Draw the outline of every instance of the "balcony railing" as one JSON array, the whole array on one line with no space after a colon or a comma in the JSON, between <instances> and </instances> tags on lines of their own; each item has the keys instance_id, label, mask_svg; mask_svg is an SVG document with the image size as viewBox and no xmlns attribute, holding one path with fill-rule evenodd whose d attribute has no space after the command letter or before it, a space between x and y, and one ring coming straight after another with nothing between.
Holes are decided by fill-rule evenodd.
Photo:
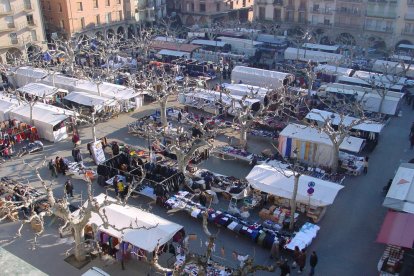
<instances>
[{"instance_id":1,"label":"balcony railing","mask_svg":"<svg viewBox=\"0 0 414 276\"><path fill-rule=\"evenodd\" d=\"M410 13L406 13L408 14L405 14L404 19L407 20L414 20L414 14Z\"/></svg>"},{"instance_id":2,"label":"balcony railing","mask_svg":"<svg viewBox=\"0 0 414 276\"><path fill-rule=\"evenodd\" d=\"M24 10L29 11L33 10L33 8L30 0L24 0L24 4L23 6Z\"/></svg>"},{"instance_id":3,"label":"balcony railing","mask_svg":"<svg viewBox=\"0 0 414 276\"><path fill-rule=\"evenodd\" d=\"M414 36L414 30L402 30L401 34L404 35Z\"/></svg>"},{"instance_id":4,"label":"balcony railing","mask_svg":"<svg viewBox=\"0 0 414 276\"><path fill-rule=\"evenodd\" d=\"M374 28L374 27L365 26L364 30L369 31L385 33L392 33L394 30L394 28L392 27Z\"/></svg>"},{"instance_id":5,"label":"balcony railing","mask_svg":"<svg viewBox=\"0 0 414 276\"><path fill-rule=\"evenodd\" d=\"M30 27L36 27L37 25L37 24L36 20L31 20L27 21L27 26Z\"/></svg>"},{"instance_id":6,"label":"balcony railing","mask_svg":"<svg viewBox=\"0 0 414 276\"><path fill-rule=\"evenodd\" d=\"M315 8L311 10L311 13L318 14L332 15L333 13L333 11L329 9L322 9L320 8L318 9Z\"/></svg>"},{"instance_id":7,"label":"balcony railing","mask_svg":"<svg viewBox=\"0 0 414 276\"><path fill-rule=\"evenodd\" d=\"M348 29L361 29L363 28L363 24L359 24L343 23L335 22L334 25L334 27Z\"/></svg>"},{"instance_id":8,"label":"balcony railing","mask_svg":"<svg viewBox=\"0 0 414 276\"><path fill-rule=\"evenodd\" d=\"M0 49L6 49L16 47L20 47L24 45L22 43L17 40L19 39L11 39L9 40L1 41L0 44Z\"/></svg>"},{"instance_id":9,"label":"balcony railing","mask_svg":"<svg viewBox=\"0 0 414 276\"><path fill-rule=\"evenodd\" d=\"M9 7L9 8L4 7L6 6L0 6L0 16L3 16L12 15L14 12L13 8Z\"/></svg>"},{"instance_id":10,"label":"balcony railing","mask_svg":"<svg viewBox=\"0 0 414 276\"><path fill-rule=\"evenodd\" d=\"M366 12L366 16L369 17L386 18L392 19L396 19L397 17L396 11L395 10L389 11L384 11L384 12L372 10L373 9L368 8Z\"/></svg>"},{"instance_id":11,"label":"balcony railing","mask_svg":"<svg viewBox=\"0 0 414 276\"><path fill-rule=\"evenodd\" d=\"M14 31L16 30L16 26L15 23L6 23L4 24L0 24L0 33L3 32L7 32Z\"/></svg>"}]
</instances>

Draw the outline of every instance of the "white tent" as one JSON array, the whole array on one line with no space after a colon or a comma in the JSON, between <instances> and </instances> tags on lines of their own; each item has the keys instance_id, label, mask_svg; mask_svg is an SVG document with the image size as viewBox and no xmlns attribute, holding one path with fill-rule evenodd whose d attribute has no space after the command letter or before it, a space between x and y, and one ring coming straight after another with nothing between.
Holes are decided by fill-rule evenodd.
<instances>
[{"instance_id":1,"label":"white tent","mask_svg":"<svg viewBox=\"0 0 414 276\"><path fill-rule=\"evenodd\" d=\"M67 93L67 91L62 90L64 89L59 89L55 87L41 83L30 83L26 85L17 89L19 92L33 96L40 97L50 97L59 92L63 92Z\"/></svg>"},{"instance_id":2,"label":"white tent","mask_svg":"<svg viewBox=\"0 0 414 276\"><path fill-rule=\"evenodd\" d=\"M329 75L348 76L353 72L353 69L331 65L325 64L319 64L318 66L314 67L314 72L321 73Z\"/></svg>"},{"instance_id":3,"label":"white tent","mask_svg":"<svg viewBox=\"0 0 414 276\"><path fill-rule=\"evenodd\" d=\"M252 187L261 191L284 198L291 199L292 197L294 186L294 178L290 170L276 168L265 164L260 165L256 165L246 177L247 180ZM332 204L337 194L344 186L316 178L305 175L301 175L299 179L297 197L297 201L306 204L310 203L311 206L326 206ZM310 181L315 183L313 196L308 195L307 190L309 189L308 184Z\"/></svg>"},{"instance_id":4,"label":"white tent","mask_svg":"<svg viewBox=\"0 0 414 276\"><path fill-rule=\"evenodd\" d=\"M4 121L10 119L9 112L15 108L20 104L18 100L14 98L12 98L2 95L0 95L0 121Z\"/></svg>"},{"instance_id":5,"label":"white tent","mask_svg":"<svg viewBox=\"0 0 414 276\"><path fill-rule=\"evenodd\" d=\"M396 210L410 213L414 214L414 164L408 163L403 163L399 167L388 192L383 203L383 206L392 209Z\"/></svg>"},{"instance_id":6,"label":"white tent","mask_svg":"<svg viewBox=\"0 0 414 276\"><path fill-rule=\"evenodd\" d=\"M281 87L294 81L294 77L292 74L281 72L261 69L242 66L237 66L232 70L231 79L233 83L240 83L257 86L276 89Z\"/></svg>"},{"instance_id":7,"label":"white tent","mask_svg":"<svg viewBox=\"0 0 414 276\"><path fill-rule=\"evenodd\" d=\"M250 95L251 95L251 92L256 93L258 93L254 96L258 99L263 100L264 98L270 90L262 87L243 84L235 84L223 83L222 85L225 89L229 91L231 95L241 96Z\"/></svg>"},{"instance_id":8,"label":"white tent","mask_svg":"<svg viewBox=\"0 0 414 276\"><path fill-rule=\"evenodd\" d=\"M96 224L100 230L114 237L116 237L148 252L153 252L156 248L157 244L162 245L168 242L177 232L184 227L153 214L128 205L123 206L116 204L110 204L100 210L102 216L104 211L110 225L115 225L117 229L124 228L128 228L131 224L133 229L126 229L122 232L112 227L104 228L102 219L97 213L93 213L89 221L90 224ZM116 202L115 198L107 197L105 194L101 194L93 198L100 204L106 200L109 201ZM75 217L78 213L77 211L74 213ZM146 227L147 229L141 227Z\"/></svg>"},{"instance_id":9,"label":"white tent","mask_svg":"<svg viewBox=\"0 0 414 276\"><path fill-rule=\"evenodd\" d=\"M75 114L72 111L41 103L37 103L33 106L32 117L33 121L36 128L39 136L49 141L54 142L60 141L67 138L68 136L66 129L66 125L61 125L59 124ZM23 105L16 108L10 111L10 118L13 119L30 124L30 105Z\"/></svg>"},{"instance_id":10,"label":"white tent","mask_svg":"<svg viewBox=\"0 0 414 276\"><path fill-rule=\"evenodd\" d=\"M316 109L312 109L306 116L306 120L307 119L324 123L328 118L333 125L337 125L342 124L340 125L348 126L359 119L354 117L348 116L344 116L342 117L338 114L333 113L328 111ZM366 122L356 125L352 128L355 130L358 130L377 133L380 133L384 126L384 124L379 123L372 121L366 121Z\"/></svg>"},{"instance_id":11,"label":"white tent","mask_svg":"<svg viewBox=\"0 0 414 276\"><path fill-rule=\"evenodd\" d=\"M36 82L37 82L44 78L48 75L47 71L43 69L30 67L28 66L23 66L25 67L20 67L15 70L12 75L13 84L17 87L21 87L29 83Z\"/></svg>"},{"instance_id":12,"label":"white tent","mask_svg":"<svg viewBox=\"0 0 414 276\"><path fill-rule=\"evenodd\" d=\"M399 76L387 74L387 75L380 73L357 70L357 72L356 70L352 76L352 77L357 78L368 81L377 81L381 84L392 84L405 85L407 78Z\"/></svg>"},{"instance_id":13,"label":"white tent","mask_svg":"<svg viewBox=\"0 0 414 276\"><path fill-rule=\"evenodd\" d=\"M310 60L316 62L321 62L334 63L343 59L343 55L339 54L329 53L317 51L301 49L290 47L285 50L284 55L284 59L289 60L298 60L307 62Z\"/></svg>"},{"instance_id":14,"label":"white tent","mask_svg":"<svg viewBox=\"0 0 414 276\"><path fill-rule=\"evenodd\" d=\"M76 92L76 91L71 93L64 97L64 100L76 103L77 104L90 107L94 107L95 111L99 111L103 109L106 106L112 106L116 104L116 101L111 99L99 96L94 94L90 94L85 92Z\"/></svg>"},{"instance_id":15,"label":"white tent","mask_svg":"<svg viewBox=\"0 0 414 276\"><path fill-rule=\"evenodd\" d=\"M76 86L76 84L79 80L78 79L66 76L59 73L57 73L49 75L42 80L42 83L44 83L52 86L70 91L73 91Z\"/></svg>"},{"instance_id":16,"label":"white tent","mask_svg":"<svg viewBox=\"0 0 414 276\"><path fill-rule=\"evenodd\" d=\"M158 55L163 55L167 56L180 57L190 58L191 53L181 51L177 51L164 49L158 52Z\"/></svg>"},{"instance_id":17,"label":"white tent","mask_svg":"<svg viewBox=\"0 0 414 276\"><path fill-rule=\"evenodd\" d=\"M331 167L334 161L333 158L333 145L327 134L323 132L320 132L314 128L297 124L288 124L279 135L279 141L278 148L280 153L284 156L291 157L295 149L297 152L298 159L303 160L309 163L314 164ZM340 150L352 152L359 152L362 148L365 142L364 139L349 136L341 143Z\"/></svg>"},{"instance_id":18,"label":"white tent","mask_svg":"<svg viewBox=\"0 0 414 276\"><path fill-rule=\"evenodd\" d=\"M408 64L404 64L404 66L398 62L389 61L381 60L376 60L373 65L372 70L376 72L384 73L389 74L401 74L406 76L407 77L413 78L414 76L414 70L412 65Z\"/></svg>"}]
</instances>

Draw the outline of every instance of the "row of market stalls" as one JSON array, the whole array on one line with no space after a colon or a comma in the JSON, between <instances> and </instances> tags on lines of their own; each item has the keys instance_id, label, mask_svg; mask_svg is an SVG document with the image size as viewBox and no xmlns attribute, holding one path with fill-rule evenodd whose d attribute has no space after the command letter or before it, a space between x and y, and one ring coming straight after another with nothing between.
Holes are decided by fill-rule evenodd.
<instances>
[{"instance_id":1,"label":"row of market stalls","mask_svg":"<svg viewBox=\"0 0 414 276\"><path fill-rule=\"evenodd\" d=\"M49 73L45 70L31 67L19 67L10 73L10 81L21 93L33 96L40 97L64 99L68 102L87 107L93 107L97 110L102 109L102 103L112 102L111 107L115 107L119 112L123 112L136 109L143 105L143 98L144 92L138 92L131 88L116 84L105 82L96 82L69 77L59 73ZM65 97L74 92L78 92L77 96ZM62 97L55 97L55 94L59 95Z\"/></svg>"},{"instance_id":2,"label":"row of market stalls","mask_svg":"<svg viewBox=\"0 0 414 276\"><path fill-rule=\"evenodd\" d=\"M398 169L393 179L386 196L383 204L388 210L376 241L387 245L381 258L378 264L378 271L380 271L380 275L412 275L414 272L414 198L414 164L410 163L402 163Z\"/></svg>"}]
</instances>

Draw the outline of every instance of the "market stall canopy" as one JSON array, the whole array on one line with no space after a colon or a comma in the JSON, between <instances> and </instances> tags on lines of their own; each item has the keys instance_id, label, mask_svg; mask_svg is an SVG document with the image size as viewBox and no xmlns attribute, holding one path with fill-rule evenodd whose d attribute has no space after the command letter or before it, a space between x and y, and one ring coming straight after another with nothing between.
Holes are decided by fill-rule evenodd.
<instances>
[{"instance_id":1,"label":"market stall canopy","mask_svg":"<svg viewBox=\"0 0 414 276\"><path fill-rule=\"evenodd\" d=\"M54 126L70 117L74 115L74 112L69 110L50 105L42 103L36 103L33 107L33 114L32 118L35 122L35 125L37 128L36 121L48 124L49 125ZM22 105L12 110L10 113L11 118L19 120L23 122L29 123L30 117L30 105Z\"/></svg>"},{"instance_id":2,"label":"market stall canopy","mask_svg":"<svg viewBox=\"0 0 414 276\"><path fill-rule=\"evenodd\" d=\"M170 50L166 50L164 49L160 51L157 53L160 55L172 56L177 57L183 57L190 58L190 53L186 52Z\"/></svg>"},{"instance_id":3,"label":"market stall canopy","mask_svg":"<svg viewBox=\"0 0 414 276\"><path fill-rule=\"evenodd\" d=\"M319 64L318 66L314 67L314 72L328 74L333 74L338 75L349 76L352 74L353 70L353 69L342 67L335 66L331 65L323 64Z\"/></svg>"},{"instance_id":4,"label":"market stall canopy","mask_svg":"<svg viewBox=\"0 0 414 276\"><path fill-rule=\"evenodd\" d=\"M86 92L95 94L99 95L100 91L101 96L112 98L119 100L128 100L132 98L138 97L141 93L135 92L132 88L128 88L124 86L110 83L106 82L102 82L99 86L99 91L98 93L98 89L97 84L91 81L85 80L79 80L76 84L74 90Z\"/></svg>"},{"instance_id":5,"label":"market stall canopy","mask_svg":"<svg viewBox=\"0 0 414 276\"><path fill-rule=\"evenodd\" d=\"M42 84L43 83L60 88L65 89L69 91L73 91L76 84L79 80L77 78L69 77L59 73L56 73L49 75L42 80Z\"/></svg>"},{"instance_id":6,"label":"market stall canopy","mask_svg":"<svg viewBox=\"0 0 414 276\"><path fill-rule=\"evenodd\" d=\"M190 42L192 44L205 46L209 46L220 47L220 48L224 47L226 43L222 42L223 41L207 40L200 39L196 39Z\"/></svg>"},{"instance_id":7,"label":"market stall canopy","mask_svg":"<svg viewBox=\"0 0 414 276\"><path fill-rule=\"evenodd\" d=\"M262 87L243 84L235 84L223 83L222 86L229 91L231 95L243 96L247 95L251 95L258 99L264 99L264 98L271 89L267 89ZM252 95L252 91L254 95Z\"/></svg>"},{"instance_id":8,"label":"market stall canopy","mask_svg":"<svg viewBox=\"0 0 414 276\"><path fill-rule=\"evenodd\" d=\"M310 60L316 62L321 62L334 63L343 59L343 55L339 54L323 52L319 51L300 49L291 47L289 47L285 50L284 54L284 58L287 60L298 60L302 61L307 62Z\"/></svg>"},{"instance_id":9,"label":"market stall canopy","mask_svg":"<svg viewBox=\"0 0 414 276\"><path fill-rule=\"evenodd\" d=\"M378 81L379 83L390 84L394 84L403 85L407 82L407 78L399 76L393 75L386 75L379 73L365 71L357 70L359 71L355 71L352 77L362 79L368 81Z\"/></svg>"},{"instance_id":10,"label":"market stall canopy","mask_svg":"<svg viewBox=\"0 0 414 276\"><path fill-rule=\"evenodd\" d=\"M414 164L408 163L403 163L399 167L388 192L383 203L383 206L392 209L396 210L410 213L414 214L414 187L413 183L414 179Z\"/></svg>"},{"instance_id":11,"label":"market stall canopy","mask_svg":"<svg viewBox=\"0 0 414 276\"><path fill-rule=\"evenodd\" d=\"M48 75L47 71L43 69L31 67L29 66L22 66L24 67L19 67L13 71L12 75L12 79L16 87L20 87L25 85L29 83L39 81L44 78Z\"/></svg>"},{"instance_id":12,"label":"market stall canopy","mask_svg":"<svg viewBox=\"0 0 414 276\"><path fill-rule=\"evenodd\" d=\"M321 122L326 122L327 119L330 119L331 124L336 125L336 126L340 124L344 126L349 126L360 119L354 117L348 116L342 116L342 117L338 114L323 110L313 109L307 114L306 119ZM357 130L365 131L369 132L380 133L384 126L384 124L379 123L372 121L367 120L362 123L354 126L352 129Z\"/></svg>"},{"instance_id":13,"label":"market stall canopy","mask_svg":"<svg viewBox=\"0 0 414 276\"><path fill-rule=\"evenodd\" d=\"M20 105L20 103L17 99L8 97L3 95L0 95L0 121L8 120L9 118L9 114L8 114L11 110Z\"/></svg>"},{"instance_id":14,"label":"market stall canopy","mask_svg":"<svg viewBox=\"0 0 414 276\"><path fill-rule=\"evenodd\" d=\"M252 187L261 191L284 198L291 199L292 197L294 186L294 181L293 172L287 169L277 168L264 164L260 165L256 165L250 172L246 178ZM310 202L310 205L315 206L326 206L332 204L337 194L344 186L338 184L305 175L300 175L297 196L297 201L307 204ZM307 190L309 189L308 185L311 181L315 183L313 196L308 195Z\"/></svg>"},{"instance_id":15,"label":"market stall canopy","mask_svg":"<svg viewBox=\"0 0 414 276\"><path fill-rule=\"evenodd\" d=\"M326 133L322 132L317 129L310 127L302 125L292 123L285 127L279 135L282 136L300 140L307 141L319 144L323 144L333 146L331 141ZM353 152L360 152L366 140L350 136L346 138L341 144L339 148L346 151Z\"/></svg>"},{"instance_id":16,"label":"market stall canopy","mask_svg":"<svg viewBox=\"0 0 414 276\"><path fill-rule=\"evenodd\" d=\"M94 94L90 94L85 92L73 92L64 97L64 100L70 101L78 104L86 106L95 107L96 111L101 109L105 106L111 106L117 103L116 102L116 101L111 99L99 96Z\"/></svg>"},{"instance_id":17,"label":"market stall canopy","mask_svg":"<svg viewBox=\"0 0 414 276\"><path fill-rule=\"evenodd\" d=\"M67 93L69 91L64 91L55 87L41 83L30 83L26 85L17 89L19 92L30 95L38 97L49 97L59 92L63 92Z\"/></svg>"},{"instance_id":18,"label":"market stall canopy","mask_svg":"<svg viewBox=\"0 0 414 276\"><path fill-rule=\"evenodd\" d=\"M108 228L104 228L101 216L93 212L91 217L89 223L97 225L100 230L114 237L120 238L124 241L128 242L137 247L152 253L156 248L158 243L162 245L169 241L183 226L167 220L153 214L128 205L111 204L100 209L101 215L104 211L110 225L115 225L117 229L128 228L122 232L110 226ZM103 194L101 194L93 198L101 205L105 200L115 202L117 200ZM73 213L75 217L79 214L79 210ZM127 229L131 226L132 224L132 229Z\"/></svg>"},{"instance_id":19,"label":"market stall canopy","mask_svg":"<svg viewBox=\"0 0 414 276\"><path fill-rule=\"evenodd\" d=\"M162 50L167 50L180 51L190 53L200 48L201 46L189 44L179 43L167 41L160 41L155 40L150 43L150 47L154 49L159 51Z\"/></svg>"},{"instance_id":20,"label":"market stall canopy","mask_svg":"<svg viewBox=\"0 0 414 276\"><path fill-rule=\"evenodd\" d=\"M242 83L250 85L265 87L276 89L288 84L292 83L295 79L294 75L288 73L268 70L249 67L243 66L235 66L233 70L232 69L231 79L233 83Z\"/></svg>"},{"instance_id":21,"label":"market stall canopy","mask_svg":"<svg viewBox=\"0 0 414 276\"><path fill-rule=\"evenodd\" d=\"M388 211L377 238L377 242L386 244L391 245L400 246L406 248L414 248L414 214L403 213L401 212Z\"/></svg>"}]
</instances>

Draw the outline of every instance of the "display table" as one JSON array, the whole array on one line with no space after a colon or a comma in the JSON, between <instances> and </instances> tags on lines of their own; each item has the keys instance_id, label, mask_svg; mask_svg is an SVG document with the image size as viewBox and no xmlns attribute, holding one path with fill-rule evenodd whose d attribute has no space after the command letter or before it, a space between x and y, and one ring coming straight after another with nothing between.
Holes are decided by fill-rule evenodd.
<instances>
[{"instance_id":1,"label":"display table","mask_svg":"<svg viewBox=\"0 0 414 276\"><path fill-rule=\"evenodd\" d=\"M294 250L296 246L298 246L300 250L307 248L311 243L314 238L316 237L317 233L320 229L320 227L314 224L308 223L307 221L300 229L290 241L286 246L287 249Z\"/></svg>"},{"instance_id":2,"label":"display table","mask_svg":"<svg viewBox=\"0 0 414 276\"><path fill-rule=\"evenodd\" d=\"M214 148L214 152L225 156L231 157L235 159L244 161L248 162L252 162L255 157L258 165L259 164L263 163L266 159L266 158L260 155L254 154L244 150L235 148L231 146L225 146L221 147Z\"/></svg>"},{"instance_id":3,"label":"display table","mask_svg":"<svg viewBox=\"0 0 414 276\"><path fill-rule=\"evenodd\" d=\"M72 162L68 163L68 170L66 173L66 175L70 176L76 179L83 179L81 180L87 181L91 180L91 181L97 177L97 173L93 169L85 167L80 163L75 162Z\"/></svg>"},{"instance_id":4,"label":"display table","mask_svg":"<svg viewBox=\"0 0 414 276\"><path fill-rule=\"evenodd\" d=\"M339 159L341 162L341 168L345 169L349 174L355 175L359 175L363 172L364 164L364 157L360 157L347 153L339 151Z\"/></svg>"},{"instance_id":5,"label":"display table","mask_svg":"<svg viewBox=\"0 0 414 276\"><path fill-rule=\"evenodd\" d=\"M202 274L208 276L213 276L230 275L233 270L233 269L224 266L220 264L213 261L210 261L209 266L208 264L206 274ZM193 264L186 264L184 268L182 270L182 275L195 276L199 275L199 270L197 265ZM177 255L176 257L176 261L174 264L174 268L177 269L181 267L185 261L185 256L183 255Z\"/></svg>"},{"instance_id":6,"label":"display table","mask_svg":"<svg viewBox=\"0 0 414 276\"><path fill-rule=\"evenodd\" d=\"M398 261L402 260L404 254L404 250L400 247L399 246L387 245L387 246L378 264L378 272L379 270L381 276L398 275L398 272L395 270L399 270L398 266L401 265Z\"/></svg>"}]
</instances>

